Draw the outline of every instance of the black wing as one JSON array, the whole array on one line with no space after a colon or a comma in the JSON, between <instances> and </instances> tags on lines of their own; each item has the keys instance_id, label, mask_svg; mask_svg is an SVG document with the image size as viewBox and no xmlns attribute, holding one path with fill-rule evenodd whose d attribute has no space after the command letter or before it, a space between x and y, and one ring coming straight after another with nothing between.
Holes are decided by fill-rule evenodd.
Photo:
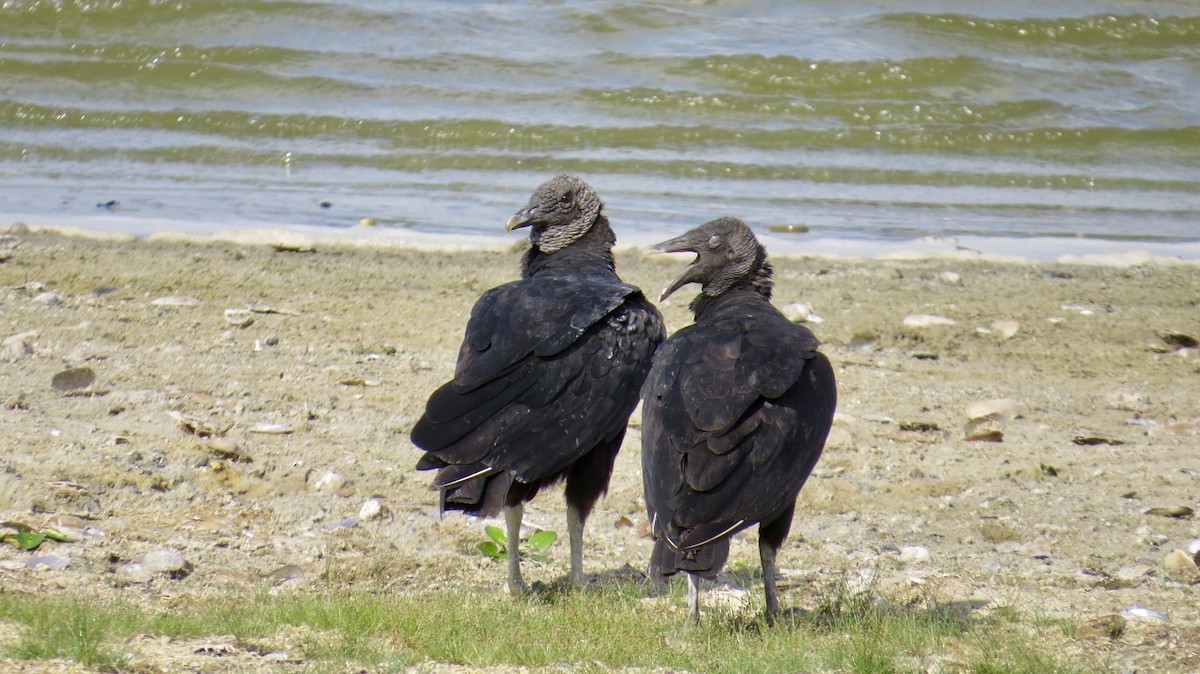
<instances>
[{"instance_id":1,"label":"black wing","mask_svg":"<svg viewBox=\"0 0 1200 674\"><path fill-rule=\"evenodd\" d=\"M790 507L820 455L832 421L836 400L835 376L827 359L816 350L819 343L808 329L790 323L765 301L734 306L676 333L661 347L644 388L643 429L643 472L648 511L658 535L665 535L673 548L681 551L723 539L757 522L768 521Z\"/></svg>"},{"instance_id":2,"label":"black wing","mask_svg":"<svg viewBox=\"0 0 1200 674\"><path fill-rule=\"evenodd\" d=\"M424 414L412 431L412 441L428 453L417 466L424 469L481 463L495 470L511 471L525 483L557 474L596 445L623 432L654 351L663 338L662 318L637 288L602 276L582 277L535 277L507 284L486 292L474 307L460 351L454 378L431 395Z\"/></svg>"}]
</instances>

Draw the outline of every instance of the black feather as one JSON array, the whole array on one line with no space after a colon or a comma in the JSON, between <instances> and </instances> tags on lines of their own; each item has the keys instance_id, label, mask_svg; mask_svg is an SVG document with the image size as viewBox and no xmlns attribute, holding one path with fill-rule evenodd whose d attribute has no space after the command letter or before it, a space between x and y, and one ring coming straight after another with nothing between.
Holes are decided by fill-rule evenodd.
<instances>
[{"instance_id":1,"label":"black feather","mask_svg":"<svg viewBox=\"0 0 1200 674\"><path fill-rule=\"evenodd\" d=\"M796 498L822 452L836 406L836 386L831 363L818 350L819 342L807 328L791 323L770 303L772 271L763 249L743 222L724 217L659 246L663 252L695 251L698 257L668 288L665 295L688 283L701 283L702 293L692 304L696 323L676 332L659 349L643 389L643 474L647 509L657 538L650 574L661 577L681 571L712 578L726 561L730 536L755 524L770 528L780 545L790 524Z\"/></svg>"},{"instance_id":2,"label":"black feather","mask_svg":"<svg viewBox=\"0 0 1200 674\"><path fill-rule=\"evenodd\" d=\"M541 485L567 478L567 498L586 514L608 486L613 461L655 350L664 337L661 315L636 287L622 282L615 272L611 248L616 239L591 188L577 178L558 176L537 189L529 205L510 220L509 227L531 226L531 248L522 262L522 278L485 292L473 307L465 332L453 378L430 396L425 413L410 433L413 443L426 452L417 468L440 470L433 486L443 490L443 507L492 516L503 506L531 499ZM468 484L443 487L479 470L488 471ZM571 472L580 461L592 461L600 470ZM563 196L568 190L573 200L568 206ZM503 499L494 496L503 487Z\"/></svg>"}]
</instances>

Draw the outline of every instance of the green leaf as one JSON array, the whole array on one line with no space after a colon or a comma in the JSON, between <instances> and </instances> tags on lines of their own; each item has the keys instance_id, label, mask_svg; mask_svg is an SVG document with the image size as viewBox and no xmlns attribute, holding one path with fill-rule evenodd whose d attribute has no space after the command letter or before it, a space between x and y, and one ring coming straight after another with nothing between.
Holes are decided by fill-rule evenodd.
<instances>
[{"instance_id":1,"label":"green leaf","mask_svg":"<svg viewBox=\"0 0 1200 674\"><path fill-rule=\"evenodd\" d=\"M46 538L45 534L38 532L19 532L13 537L16 545L23 550L29 551L37 548Z\"/></svg>"},{"instance_id":2,"label":"green leaf","mask_svg":"<svg viewBox=\"0 0 1200 674\"><path fill-rule=\"evenodd\" d=\"M496 560L507 559L508 556L506 551L504 550L493 541L484 541L477 546L483 554Z\"/></svg>"},{"instance_id":3,"label":"green leaf","mask_svg":"<svg viewBox=\"0 0 1200 674\"><path fill-rule=\"evenodd\" d=\"M544 564L549 564L552 560L548 556L540 554L531 554L528 559Z\"/></svg>"},{"instance_id":4,"label":"green leaf","mask_svg":"<svg viewBox=\"0 0 1200 674\"><path fill-rule=\"evenodd\" d=\"M532 534L528 539L529 547L533 550L543 550L547 548L555 542L557 538L557 533L547 530L541 530Z\"/></svg>"},{"instance_id":5,"label":"green leaf","mask_svg":"<svg viewBox=\"0 0 1200 674\"><path fill-rule=\"evenodd\" d=\"M33 531L32 527L16 521L4 521L0 526L11 528L16 530L19 532L31 532Z\"/></svg>"},{"instance_id":6,"label":"green leaf","mask_svg":"<svg viewBox=\"0 0 1200 674\"><path fill-rule=\"evenodd\" d=\"M489 525L485 527L486 534L498 545L502 547L507 546L507 537L505 531L493 525Z\"/></svg>"},{"instance_id":7,"label":"green leaf","mask_svg":"<svg viewBox=\"0 0 1200 674\"><path fill-rule=\"evenodd\" d=\"M41 531L45 536L45 537L55 541L64 542L71 542L68 536L57 530L52 528L46 528Z\"/></svg>"}]
</instances>

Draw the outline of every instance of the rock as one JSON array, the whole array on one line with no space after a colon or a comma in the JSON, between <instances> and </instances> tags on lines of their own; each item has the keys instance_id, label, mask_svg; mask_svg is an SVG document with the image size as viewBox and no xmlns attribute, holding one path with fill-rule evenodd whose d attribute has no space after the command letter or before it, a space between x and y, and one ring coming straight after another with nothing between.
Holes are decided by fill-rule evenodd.
<instances>
[{"instance_id":1,"label":"rock","mask_svg":"<svg viewBox=\"0 0 1200 674\"><path fill-rule=\"evenodd\" d=\"M1194 349L1200 346L1200 340L1188 334L1175 330L1159 330L1156 334L1168 345L1177 349Z\"/></svg>"},{"instance_id":2,"label":"rock","mask_svg":"<svg viewBox=\"0 0 1200 674\"><path fill-rule=\"evenodd\" d=\"M359 511L358 518L363 521L370 521L376 519L380 519L387 513L387 509L383 502L383 497L377 496L373 496L362 504Z\"/></svg>"},{"instance_id":3,"label":"rock","mask_svg":"<svg viewBox=\"0 0 1200 674\"><path fill-rule=\"evenodd\" d=\"M1081 624L1075 629L1074 637L1079 638L1101 637L1116 640L1125 632L1126 620L1121 615L1111 614L1089 620Z\"/></svg>"},{"instance_id":4,"label":"rock","mask_svg":"<svg viewBox=\"0 0 1200 674\"><path fill-rule=\"evenodd\" d=\"M242 309L232 308L224 310L224 320L230 324L240 328L246 328L253 324L257 317L248 309Z\"/></svg>"},{"instance_id":5,"label":"rock","mask_svg":"<svg viewBox=\"0 0 1200 674\"><path fill-rule=\"evenodd\" d=\"M1137 605L1122 609L1119 613L1121 616L1137 618L1165 622L1169 620L1167 615L1158 611Z\"/></svg>"},{"instance_id":6,"label":"rock","mask_svg":"<svg viewBox=\"0 0 1200 674\"><path fill-rule=\"evenodd\" d=\"M817 324L822 323L824 319L816 315L811 306L806 303L792 303L784 306L781 311L787 319L794 323L805 323L805 322Z\"/></svg>"},{"instance_id":7,"label":"rock","mask_svg":"<svg viewBox=\"0 0 1200 674\"><path fill-rule=\"evenodd\" d=\"M962 281L961 276L955 272L946 270L948 271L942 271L938 273L936 278L941 283L950 286L962 286Z\"/></svg>"},{"instance_id":8,"label":"rock","mask_svg":"<svg viewBox=\"0 0 1200 674\"><path fill-rule=\"evenodd\" d=\"M59 306L63 304L65 297L63 293L56 291L47 291L36 295L33 299L34 303L46 308L50 308Z\"/></svg>"},{"instance_id":9,"label":"rock","mask_svg":"<svg viewBox=\"0 0 1200 674\"><path fill-rule=\"evenodd\" d=\"M115 574L122 582L133 584L140 584L147 583L153 578L153 573L142 564L134 562L123 564L116 569Z\"/></svg>"},{"instance_id":10,"label":"rock","mask_svg":"<svg viewBox=\"0 0 1200 674\"><path fill-rule=\"evenodd\" d=\"M1163 566L1168 576L1175 580L1188 583L1200 582L1200 570L1193 555L1183 550L1177 549L1168 554L1163 561Z\"/></svg>"},{"instance_id":11,"label":"rock","mask_svg":"<svg viewBox=\"0 0 1200 674\"><path fill-rule=\"evenodd\" d=\"M1190 554L1196 557L1200 556L1200 538L1190 540L1184 549Z\"/></svg>"},{"instance_id":12,"label":"rock","mask_svg":"<svg viewBox=\"0 0 1200 674\"><path fill-rule=\"evenodd\" d=\"M902 562L909 563L927 563L932 561L932 556L928 549L920 546L904 546L900 548L899 557Z\"/></svg>"},{"instance_id":13,"label":"rock","mask_svg":"<svg viewBox=\"0 0 1200 674\"><path fill-rule=\"evenodd\" d=\"M1019 330L1020 326L1019 322L1014 320L999 320L992 323L991 330L993 334L1001 341L1006 341L1016 335Z\"/></svg>"},{"instance_id":14,"label":"rock","mask_svg":"<svg viewBox=\"0 0 1200 674\"><path fill-rule=\"evenodd\" d=\"M341 475L333 471L327 471L311 484L311 489L325 493L335 493L342 488L344 481Z\"/></svg>"},{"instance_id":15,"label":"rock","mask_svg":"<svg viewBox=\"0 0 1200 674\"><path fill-rule=\"evenodd\" d=\"M35 555L26 560L25 566L30 569L36 569L43 568L53 570L64 570L68 565L68 560L60 556L53 554Z\"/></svg>"},{"instance_id":16,"label":"rock","mask_svg":"<svg viewBox=\"0 0 1200 674\"><path fill-rule=\"evenodd\" d=\"M295 429L290 425L283 423L263 423L250 428L248 432L257 434L276 435L284 435L293 433Z\"/></svg>"},{"instance_id":17,"label":"rock","mask_svg":"<svg viewBox=\"0 0 1200 674\"><path fill-rule=\"evenodd\" d=\"M926 314L914 314L905 317L903 320L903 326L913 328L922 328L936 326L950 326L957 325L957 321L948 317Z\"/></svg>"},{"instance_id":18,"label":"rock","mask_svg":"<svg viewBox=\"0 0 1200 674\"><path fill-rule=\"evenodd\" d=\"M1181 519L1190 517L1194 514L1194 510L1190 507L1181 505L1161 507L1151 508L1145 511L1145 514Z\"/></svg>"},{"instance_id":19,"label":"rock","mask_svg":"<svg viewBox=\"0 0 1200 674\"><path fill-rule=\"evenodd\" d=\"M186 577L192 571L192 565L178 551L171 548L161 548L148 553L143 557L141 565L152 574L164 574L176 578Z\"/></svg>"},{"instance_id":20,"label":"rock","mask_svg":"<svg viewBox=\"0 0 1200 674\"><path fill-rule=\"evenodd\" d=\"M240 462L250 463L254 461L241 447L238 442L230 438L217 436L211 436L207 442L207 446L210 452L218 458Z\"/></svg>"},{"instance_id":21,"label":"rock","mask_svg":"<svg viewBox=\"0 0 1200 674\"><path fill-rule=\"evenodd\" d=\"M97 377L91 368L85 367L61 371L54 375L51 382L52 387L58 391L67 392L86 388L92 385Z\"/></svg>"}]
</instances>

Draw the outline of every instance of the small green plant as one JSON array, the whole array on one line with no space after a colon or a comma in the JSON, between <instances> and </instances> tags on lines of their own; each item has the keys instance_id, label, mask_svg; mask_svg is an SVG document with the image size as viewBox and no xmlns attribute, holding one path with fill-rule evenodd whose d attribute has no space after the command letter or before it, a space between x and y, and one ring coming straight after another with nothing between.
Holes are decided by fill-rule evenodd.
<instances>
[{"instance_id":1,"label":"small green plant","mask_svg":"<svg viewBox=\"0 0 1200 674\"><path fill-rule=\"evenodd\" d=\"M0 526L15 530L0 534L0 542L10 542L17 547L26 551L31 551L36 549L47 539L63 542L70 540L64 534L53 528L45 528L40 531L36 531L31 527L18 522L5 521Z\"/></svg>"},{"instance_id":2,"label":"small green plant","mask_svg":"<svg viewBox=\"0 0 1200 674\"><path fill-rule=\"evenodd\" d=\"M549 548L557 539L557 533L547 530L539 530L524 540L519 542L518 550L521 557L544 563L550 562L549 556L540 553ZM488 525L484 529L490 540L481 542L478 547L481 553L495 560L503 560L508 558L508 542L506 533L499 527Z\"/></svg>"}]
</instances>

